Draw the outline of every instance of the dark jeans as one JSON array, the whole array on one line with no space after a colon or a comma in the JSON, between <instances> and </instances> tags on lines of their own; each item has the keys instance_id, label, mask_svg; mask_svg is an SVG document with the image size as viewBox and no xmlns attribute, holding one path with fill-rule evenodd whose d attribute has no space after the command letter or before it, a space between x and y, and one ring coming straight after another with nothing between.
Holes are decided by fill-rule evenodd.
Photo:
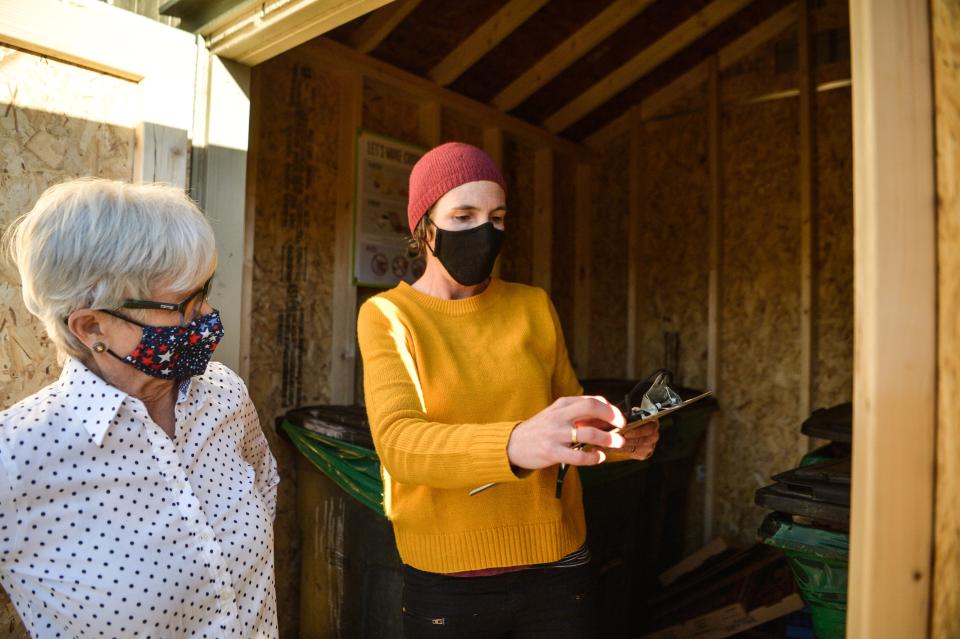
<instances>
[{"instance_id":1,"label":"dark jeans","mask_svg":"<svg viewBox=\"0 0 960 639\"><path fill-rule=\"evenodd\" d=\"M403 628L406 639L504 639L589 639L596 636L596 575L594 567L590 564L580 567L531 569L489 577L453 577L420 571L409 566L403 565Z\"/></svg>"}]
</instances>

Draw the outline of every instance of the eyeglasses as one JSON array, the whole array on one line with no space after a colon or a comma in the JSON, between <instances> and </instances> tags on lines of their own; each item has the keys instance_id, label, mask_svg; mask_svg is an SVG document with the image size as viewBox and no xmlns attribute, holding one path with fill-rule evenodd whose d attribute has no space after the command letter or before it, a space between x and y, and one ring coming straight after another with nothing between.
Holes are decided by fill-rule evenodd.
<instances>
[{"instance_id":1,"label":"eyeglasses","mask_svg":"<svg viewBox=\"0 0 960 639\"><path fill-rule=\"evenodd\" d=\"M188 323L198 317L203 306L207 299L213 277L210 277L201 288L179 303L160 302L147 300L139 300L127 299L120 308L175 311L179 314L180 326Z\"/></svg>"}]
</instances>

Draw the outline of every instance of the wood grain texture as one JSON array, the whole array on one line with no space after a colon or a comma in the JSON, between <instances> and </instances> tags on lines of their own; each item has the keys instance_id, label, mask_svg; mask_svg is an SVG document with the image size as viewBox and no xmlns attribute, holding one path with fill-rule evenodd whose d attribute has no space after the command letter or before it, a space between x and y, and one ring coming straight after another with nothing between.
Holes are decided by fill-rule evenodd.
<instances>
[{"instance_id":1,"label":"wood grain texture","mask_svg":"<svg viewBox=\"0 0 960 639\"><path fill-rule=\"evenodd\" d=\"M625 135L598 151L593 176L592 208L588 226L590 257L589 349L587 375L591 377L622 377L626 374L627 288L627 242L629 198L629 178L626 169L629 163L629 140Z\"/></svg>"},{"instance_id":2,"label":"wood grain texture","mask_svg":"<svg viewBox=\"0 0 960 639\"><path fill-rule=\"evenodd\" d=\"M551 265L553 286L550 293L563 330L568 350L572 359L575 340L575 295L576 265L576 164L564 155L555 156L553 185L554 191L553 240Z\"/></svg>"},{"instance_id":3,"label":"wood grain texture","mask_svg":"<svg viewBox=\"0 0 960 639\"><path fill-rule=\"evenodd\" d=\"M722 286L720 306L719 376L722 381L723 428L716 433L715 515L718 521L717 534L752 540L765 511L753 504L753 492L777 472L795 466L801 437L797 416L800 379L800 230L798 181L798 102L784 101L724 109L721 125L721 142L723 173Z\"/></svg>"},{"instance_id":4,"label":"wood grain texture","mask_svg":"<svg viewBox=\"0 0 960 639\"><path fill-rule=\"evenodd\" d=\"M939 282L938 375L938 422L934 573L931 633L932 639L950 639L960 636L960 563L960 189L957 184L960 173L960 4L949 0L934 0L931 4L936 117Z\"/></svg>"},{"instance_id":5,"label":"wood grain texture","mask_svg":"<svg viewBox=\"0 0 960 639\"><path fill-rule=\"evenodd\" d=\"M441 132L441 142L454 141L464 142L478 147L483 148L484 144L484 138L482 126L463 117L457 113L446 109L442 111L440 132Z\"/></svg>"},{"instance_id":6,"label":"wood grain texture","mask_svg":"<svg viewBox=\"0 0 960 639\"><path fill-rule=\"evenodd\" d=\"M296 519L296 450L271 428L276 418L294 406L329 402L329 374L332 328L332 309L337 193L337 163L340 136L354 133L339 128L339 90L337 78L317 66L287 55L269 61L259 69L263 118L257 141L257 179L253 287L253 339L249 388L281 473L276 524L276 567L281 635L297 636L299 578L299 535Z\"/></svg>"},{"instance_id":7,"label":"wood grain texture","mask_svg":"<svg viewBox=\"0 0 960 639\"><path fill-rule=\"evenodd\" d=\"M852 136L851 93L849 88L817 94L816 144L818 149L816 170L817 188L817 223L820 229L815 250L817 277L816 281L818 302L814 319L816 349L814 363L815 374L811 401L813 409L831 406L852 400L853 372L853 231Z\"/></svg>"},{"instance_id":8,"label":"wood grain texture","mask_svg":"<svg viewBox=\"0 0 960 639\"><path fill-rule=\"evenodd\" d=\"M535 161L535 150L524 145L512 137L506 136L504 140L502 167L507 184L507 201L506 234L500 258L500 275L504 280L533 285L533 238L536 231L534 211L535 204L534 183Z\"/></svg>"}]
</instances>

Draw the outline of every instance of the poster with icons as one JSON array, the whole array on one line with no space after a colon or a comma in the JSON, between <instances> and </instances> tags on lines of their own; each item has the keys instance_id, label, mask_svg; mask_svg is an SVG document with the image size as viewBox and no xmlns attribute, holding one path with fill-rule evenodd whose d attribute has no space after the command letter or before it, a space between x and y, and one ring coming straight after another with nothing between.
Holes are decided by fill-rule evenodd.
<instances>
[{"instance_id":1,"label":"poster with icons","mask_svg":"<svg viewBox=\"0 0 960 639\"><path fill-rule=\"evenodd\" d=\"M392 287L402 280L411 283L420 277L425 266L424 258L411 258L408 243L410 233L407 220L407 205L409 177L413 166L424 153L425 149L370 132L361 130L357 142L354 251L354 284L363 286Z\"/></svg>"}]
</instances>

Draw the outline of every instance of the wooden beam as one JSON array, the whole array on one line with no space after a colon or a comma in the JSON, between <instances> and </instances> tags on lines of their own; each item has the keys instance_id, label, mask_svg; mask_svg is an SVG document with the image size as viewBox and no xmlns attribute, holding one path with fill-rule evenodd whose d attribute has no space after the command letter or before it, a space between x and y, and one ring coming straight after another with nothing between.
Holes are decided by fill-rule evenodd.
<instances>
[{"instance_id":1,"label":"wooden beam","mask_svg":"<svg viewBox=\"0 0 960 639\"><path fill-rule=\"evenodd\" d=\"M796 21L798 10L796 3L789 5L732 42L721 48L716 54L720 71L729 68L753 51L781 33ZM643 100L640 107L645 120L657 114L670 104L708 81L713 55L708 59L701 62ZM593 148L606 144L628 128L629 117L626 113L587 138L587 144Z\"/></svg>"},{"instance_id":2,"label":"wooden beam","mask_svg":"<svg viewBox=\"0 0 960 639\"><path fill-rule=\"evenodd\" d=\"M248 7L212 32L206 35L207 44L212 53L252 66L263 62L354 19L388 4L392 0L284 0L273 2L258 2Z\"/></svg>"},{"instance_id":3,"label":"wooden beam","mask_svg":"<svg viewBox=\"0 0 960 639\"><path fill-rule=\"evenodd\" d=\"M554 134L563 131L658 66L748 5L753 0L714 0L709 5L666 34L568 103L544 121L545 128Z\"/></svg>"},{"instance_id":4,"label":"wooden beam","mask_svg":"<svg viewBox=\"0 0 960 639\"><path fill-rule=\"evenodd\" d=\"M366 55L326 38L317 38L302 47L303 55L320 61L326 68L354 72L396 88L421 101L435 100L445 107L467 114L473 121L484 122L486 126L499 128L517 138L537 147L547 146L582 161L589 161L593 154L587 147L553 135L541 128L503 113L489 106L444 88L439 87L430 81Z\"/></svg>"},{"instance_id":5,"label":"wooden beam","mask_svg":"<svg viewBox=\"0 0 960 639\"><path fill-rule=\"evenodd\" d=\"M878 3L873 0L850 0L853 92L854 250L854 403L851 528L847 626L847 637L927 637L930 602L934 476L936 344L936 229L929 3L923 0Z\"/></svg>"},{"instance_id":6,"label":"wooden beam","mask_svg":"<svg viewBox=\"0 0 960 639\"><path fill-rule=\"evenodd\" d=\"M421 0L397 0L386 6L379 9L371 14L364 22L352 35L350 39L354 48L363 53L368 53L372 51L389 36L392 31L420 4Z\"/></svg>"},{"instance_id":7,"label":"wooden beam","mask_svg":"<svg viewBox=\"0 0 960 639\"><path fill-rule=\"evenodd\" d=\"M627 308L627 322L625 374L628 379L635 379L637 375L637 355L639 322L638 311L639 263L637 259L640 243L640 228L642 212L643 194L641 190L641 170L640 161L642 126L639 108L635 107L630 110L631 125L628 131L629 138L628 155L628 239L627 288L626 292Z\"/></svg>"},{"instance_id":8,"label":"wooden beam","mask_svg":"<svg viewBox=\"0 0 960 639\"><path fill-rule=\"evenodd\" d=\"M551 149L537 149L534 160L534 199L533 228L537 230L533 237L533 284L545 290L548 294L551 293L553 234L554 190L553 180L554 164L554 155Z\"/></svg>"},{"instance_id":9,"label":"wooden beam","mask_svg":"<svg viewBox=\"0 0 960 639\"><path fill-rule=\"evenodd\" d=\"M441 107L439 101L431 100L421 104L419 110L419 126L421 138L429 148L439 145L441 141Z\"/></svg>"},{"instance_id":10,"label":"wooden beam","mask_svg":"<svg viewBox=\"0 0 960 639\"><path fill-rule=\"evenodd\" d=\"M330 356L330 403L349 404L354 403L356 367L356 331L357 293L353 278L353 247L356 152L356 134L361 125L363 78L357 74L349 73L339 77L340 110L338 152L336 232L334 254L334 276L333 297L331 305L333 317Z\"/></svg>"},{"instance_id":11,"label":"wooden beam","mask_svg":"<svg viewBox=\"0 0 960 639\"><path fill-rule=\"evenodd\" d=\"M934 573L931 639L951 639L960 636L960 539L960 191L957 180L960 164L960 75L955 71L960 65L960 15L948 0L934 0L931 4L935 84L937 166L939 307L938 314L938 425Z\"/></svg>"},{"instance_id":12,"label":"wooden beam","mask_svg":"<svg viewBox=\"0 0 960 639\"><path fill-rule=\"evenodd\" d=\"M578 163L576 167L575 182L575 255L574 310L574 346L573 351L575 368L580 379L590 375L590 359L589 355L591 306L591 231L593 188L591 164Z\"/></svg>"},{"instance_id":13,"label":"wooden beam","mask_svg":"<svg viewBox=\"0 0 960 639\"><path fill-rule=\"evenodd\" d=\"M557 46L503 89L492 101L493 106L505 112L511 111L543 86L652 4L653 0L616 0L586 24Z\"/></svg>"},{"instance_id":14,"label":"wooden beam","mask_svg":"<svg viewBox=\"0 0 960 639\"><path fill-rule=\"evenodd\" d=\"M801 342L800 385L798 399L798 424L806 419L812 411L816 369L817 348L816 329L817 303L817 204L815 104L816 96L810 4L809 0L799 0L800 12L797 29L799 66L798 71L799 99L799 138L800 164L798 173L800 197L801 257L801 305L800 330ZM800 436L800 456L809 452L810 438Z\"/></svg>"},{"instance_id":15,"label":"wooden beam","mask_svg":"<svg viewBox=\"0 0 960 639\"><path fill-rule=\"evenodd\" d=\"M483 130L483 148L499 168L503 171L503 144L504 140L502 130L496 127L485 127ZM501 273L501 269L502 255L496 259L492 273L494 277L499 277Z\"/></svg>"},{"instance_id":16,"label":"wooden beam","mask_svg":"<svg viewBox=\"0 0 960 639\"><path fill-rule=\"evenodd\" d=\"M721 120L720 77L718 60L715 56L710 60L708 86L708 159L710 191L709 196L708 223L708 301L707 328L707 389L719 395L720 379L719 352L722 257L722 239L723 225L722 205L723 201L720 126ZM713 538L716 467L716 434L721 422L721 414L713 414L707 433L705 463L704 544Z\"/></svg>"},{"instance_id":17,"label":"wooden beam","mask_svg":"<svg viewBox=\"0 0 960 639\"><path fill-rule=\"evenodd\" d=\"M546 4L547 0L510 0L484 23L478 27L428 73L429 77L439 86L447 86L455 80Z\"/></svg>"},{"instance_id":18,"label":"wooden beam","mask_svg":"<svg viewBox=\"0 0 960 639\"><path fill-rule=\"evenodd\" d=\"M93 0L74 0L68 3L56 0L0 0L0 41L28 51L52 57L137 82L160 72L167 61L164 53L195 44L194 36L186 32L171 28L142 16Z\"/></svg>"},{"instance_id":19,"label":"wooden beam","mask_svg":"<svg viewBox=\"0 0 960 639\"><path fill-rule=\"evenodd\" d=\"M250 113L249 148L247 156L244 208L244 216L245 238L243 252L243 283L241 307L248 321L241 325L240 345L240 366L237 372L245 382L250 383L252 342L253 279L257 197L258 189L258 168L260 141L263 113L263 85L260 74L262 68L253 67L250 76Z\"/></svg>"}]
</instances>

